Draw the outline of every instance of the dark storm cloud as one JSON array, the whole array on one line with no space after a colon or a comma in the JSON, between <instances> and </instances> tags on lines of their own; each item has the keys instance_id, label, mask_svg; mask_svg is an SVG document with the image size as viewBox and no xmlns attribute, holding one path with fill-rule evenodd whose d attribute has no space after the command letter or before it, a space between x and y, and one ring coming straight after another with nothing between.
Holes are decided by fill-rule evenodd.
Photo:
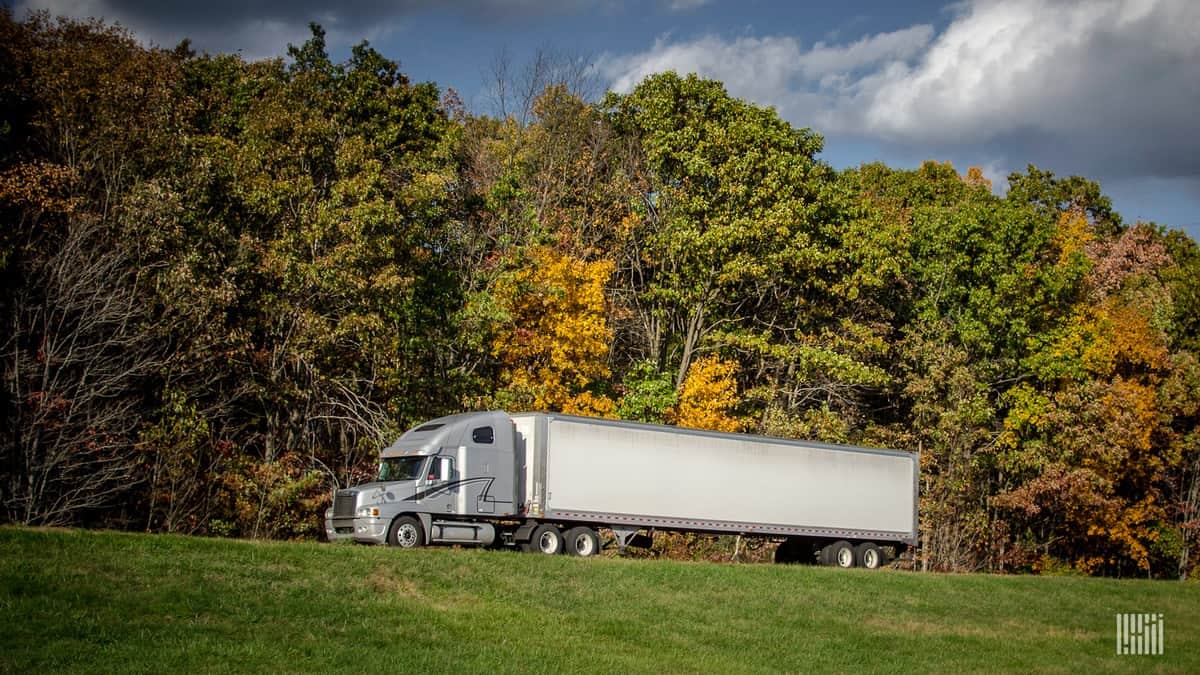
<instances>
[{"instance_id":1,"label":"dark storm cloud","mask_svg":"<svg viewBox=\"0 0 1200 675\"><path fill-rule=\"evenodd\" d=\"M277 21L287 23L304 22L313 17L331 17L340 22L362 26L371 25L379 20L406 16L433 9L450 9L468 16L475 15L494 18L568 9L581 3L544 0L460 0L456 2L440 2L436 0L392 0L383 2L367 0L342 0L336 3L325 0L255 0L244 2L233 0L214 0L210 2L156 2L152 0L106 0L100 4L121 15L139 18L165 25L203 26L208 25L235 25L247 21Z\"/></svg>"},{"instance_id":2,"label":"dark storm cloud","mask_svg":"<svg viewBox=\"0 0 1200 675\"><path fill-rule=\"evenodd\" d=\"M16 5L18 15L27 10L48 10L51 14L79 18L97 18L120 23L146 42L170 47L186 37L204 52L240 52L251 58L283 55L287 44L301 42L309 36L308 24L314 22L323 25L334 44L347 44L384 36L408 20L427 12L438 11L455 13L465 21L500 21L573 11L588 4L588 0L459 0L455 2L440 2L436 0L394 0L379 2L367 0L343 0L335 3L324 0L214 0L207 2L155 2L151 0L24 0Z\"/></svg>"}]
</instances>

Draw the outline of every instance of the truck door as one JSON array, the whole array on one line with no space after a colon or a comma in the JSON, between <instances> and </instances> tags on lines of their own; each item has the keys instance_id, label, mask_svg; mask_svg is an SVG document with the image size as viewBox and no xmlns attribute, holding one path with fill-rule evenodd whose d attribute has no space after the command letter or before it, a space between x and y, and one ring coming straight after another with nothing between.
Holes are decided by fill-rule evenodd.
<instances>
[{"instance_id":1,"label":"truck door","mask_svg":"<svg viewBox=\"0 0 1200 675\"><path fill-rule=\"evenodd\" d=\"M452 456L440 455L432 457L424 482L424 487L418 492L423 496L421 500L425 510L432 514L443 513L454 513L457 499L457 469L455 460Z\"/></svg>"}]
</instances>

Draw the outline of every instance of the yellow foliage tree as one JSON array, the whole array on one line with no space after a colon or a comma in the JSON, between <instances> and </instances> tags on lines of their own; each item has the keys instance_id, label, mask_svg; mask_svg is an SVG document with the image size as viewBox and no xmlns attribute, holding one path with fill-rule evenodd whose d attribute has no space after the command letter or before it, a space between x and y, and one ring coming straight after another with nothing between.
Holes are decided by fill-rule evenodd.
<instances>
[{"instance_id":1,"label":"yellow foliage tree","mask_svg":"<svg viewBox=\"0 0 1200 675\"><path fill-rule=\"evenodd\" d=\"M733 411L739 401L736 380L738 369L736 362L722 360L719 356L708 356L697 361L691 366L680 391L678 403L671 418L680 426L717 431L734 432L742 430L745 426L742 420L734 416Z\"/></svg>"},{"instance_id":2,"label":"yellow foliage tree","mask_svg":"<svg viewBox=\"0 0 1200 675\"><path fill-rule=\"evenodd\" d=\"M496 331L491 351L501 364L502 390L498 393L496 402L511 410L551 410L603 416L612 412L614 405L607 397L584 391L594 381L610 376L607 359L613 334L607 324L604 288L613 271L612 263L605 260L590 262L575 259L551 248L542 247L534 250L526 263L498 279L492 290L499 304L507 314Z\"/></svg>"},{"instance_id":3,"label":"yellow foliage tree","mask_svg":"<svg viewBox=\"0 0 1200 675\"><path fill-rule=\"evenodd\" d=\"M1080 208L1073 208L1063 212L1059 218L1057 230L1053 242L1059 253L1058 266L1063 267L1069 264L1074 256L1086 256L1086 246L1095 239L1085 211Z\"/></svg>"}]
</instances>

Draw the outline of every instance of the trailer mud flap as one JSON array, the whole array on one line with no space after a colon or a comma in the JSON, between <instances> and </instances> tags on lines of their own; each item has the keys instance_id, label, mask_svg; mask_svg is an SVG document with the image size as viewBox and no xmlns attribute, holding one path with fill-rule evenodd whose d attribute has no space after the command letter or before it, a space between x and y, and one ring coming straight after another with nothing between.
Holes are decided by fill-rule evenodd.
<instances>
[{"instance_id":1,"label":"trailer mud flap","mask_svg":"<svg viewBox=\"0 0 1200 675\"><path fill-rule=\"evenodd\" d=\"M527 521L515 530L513 536L513 541L519 543L528 543L531 539L533 530L537 528L540 524L539 522L530 520L532 521Z\"/></svg>"}]
</instances>

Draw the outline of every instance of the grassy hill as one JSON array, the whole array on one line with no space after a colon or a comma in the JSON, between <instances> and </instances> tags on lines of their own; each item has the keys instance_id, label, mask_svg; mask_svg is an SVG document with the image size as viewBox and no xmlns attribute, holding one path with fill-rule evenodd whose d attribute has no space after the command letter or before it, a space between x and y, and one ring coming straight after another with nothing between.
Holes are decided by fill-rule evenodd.
<instances>
[{"instance_id":1,"label":"grassy hill","mask_svg":"<svg viewBox=\"0 0 1200 675\"><path fill-rule=\"evenodd\" d=\"M936 671L1141 671L1200 672L1200 584L1081 578L925 574L798 567L570 558L488 551L434 549L405 552L384 548L238 541L113 533L0 528L0 671L168 671L597 672ZM1164 656L1115 656L1116 612L1154 612L1166 615Z\"/></svg>"}]
</instances>

